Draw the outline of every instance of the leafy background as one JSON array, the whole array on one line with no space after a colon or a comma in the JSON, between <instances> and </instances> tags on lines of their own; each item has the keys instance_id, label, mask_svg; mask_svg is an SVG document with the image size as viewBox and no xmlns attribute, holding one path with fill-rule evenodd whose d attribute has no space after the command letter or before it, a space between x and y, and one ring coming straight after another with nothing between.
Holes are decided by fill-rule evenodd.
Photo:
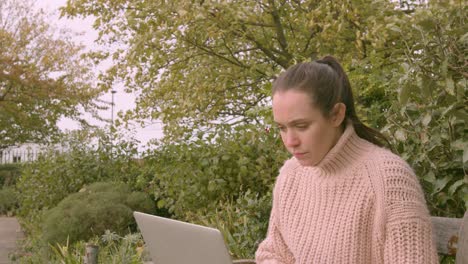
<instances>
[{"instance_id":1,"label":"leafy background","mask_svg":"<svg viewBox=\"0 0 468 264\"><path fill-rule=\"evenodd\" d=\"M314 59L330 53L338 58L348 72L356 97L359 114L366 123L380 130L390 139L393 151L402 156L413 167L423 186L431 215L462 218L468 204L467 167L468 158L467 127L467 60L468 32L466 24L467 8L465 1L385 1L381 0L295 1L264 0L250 1L145 1L78 0L69 2L62 10L64 16L95 16L100 43L116 47L108 50L94 50L86 55L94 61L112 60L114 66L99 76L97 86L104 90L109 89L117 82L125 83L127 91L138 95L136 109L120 114L111 130L101 131L90 128L64 136L61 140L69 151L63 153L47 152L37 162L21 165L14 189L19 194L17 207L10 205L10 209L17 213L28 236L22 250L15 257L29 263L40 263L45 259L52 261L79 261L85 242L98 243L102 248L100 258L140 263L145 259L141 238L108 230L105 234L88 231L91 239L48 245L43 240L44 212L56 208L62 200L94 182L106 181L124 183L132 190L146 193L153 200L155 214L216 227L222 231L234 258L252 258L257 245L265 236L271 201L271 191L279 168L287 157L271 121L269 106L271 82L280 71L297 62ZM137 150L137 142L123 138L120 134L129 122L145 122L148 118L163 121L165 137L150 150L142 153ZM440 256L444 263L451 263L454 259Z\"/></svg>"}]
</instances>

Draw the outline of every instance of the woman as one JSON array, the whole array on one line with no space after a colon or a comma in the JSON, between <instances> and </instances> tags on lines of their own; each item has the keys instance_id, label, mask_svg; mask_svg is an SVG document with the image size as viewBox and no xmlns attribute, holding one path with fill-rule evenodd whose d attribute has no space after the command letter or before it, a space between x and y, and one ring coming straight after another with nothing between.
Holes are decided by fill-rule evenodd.
<instances>
[{"instance_id":1,"label":"woman","mask_svg":"<svg viewBox=\"0 0 468 264\"><path fill-rule=\"evenodd\" d=\"M273 205L266 239L259 246L256 253L257 264L274 263L439 263L433 240L430 219L421 187L414 173L405 161L382 147L386 140L380 133L365 126L357 117L349 81L341 66L333 57L328 56L314 62L296 64L280 75L273 85L273 117L279 128L283 143L293 157L285 162L277 179L273 193Z\"/></svg>"}]
</instances>

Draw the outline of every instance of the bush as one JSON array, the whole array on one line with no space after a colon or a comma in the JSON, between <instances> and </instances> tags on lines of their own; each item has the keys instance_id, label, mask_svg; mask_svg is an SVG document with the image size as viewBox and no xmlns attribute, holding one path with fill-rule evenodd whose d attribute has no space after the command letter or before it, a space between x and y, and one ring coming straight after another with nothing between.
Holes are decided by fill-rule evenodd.
<instances>
[{"instance_id":1,"label":"bush","mask_svg":"<svg viewBox=\"0 0 468 264\"><path fill-rule=\"evenodd\" d=\"M69 194L77 192L82 186L101 181L120 181L128 183L131 187L135 186L133 182L139 173L139 166L132 157L136 152L135 146L131 143L119 141L113 148L106 138L101 138L95 139L100 141L97 148L89 147L95 145L90 142L89 137L94 137L82 131L76 135L71 135L67 138L63 138L64 142L68 142L67 151L62 153L51 150L42 155L36 162L25 164L20 177L17 182L17 189L21 194L19 215L27 220L37 214L42 209L46 210L54 207Z\"/></svg>"},{"instance_id":2,"label":"bush","mask_svg":"<svg viewBox=\"0 0 468 264\"><path fill-rule=\"evenodd\" d=\"M99 263L145 263L150 260L148 252L144 250L144 243L140 233L133 233L122 237L115 233L107 230L106 233L101 236L96 236L91 239L92 243L99 247L98 254ZM86 241L80 241L70 245L70 243L50 245L50 253L45 257L37 252L21 256L12 260L20 263L28 263L32 264L37 263L58 263L75 264L83 263L83 259L85 256Z\"/></svg>"},{"instance_id":3,"label":"bush","mask_svg":"<svg viewBox=\"0 0 468 264\"><path fill-rule=\"evenodd\" d=\"M17 164L0 164L0 187L5 186L11 186L15 185L17 179L20 175L20 173L21 165Z\"/></svg>"},{"instance_id":4,"label":"bush","mask_svg":"<svg viewBox=\"0 0 468 264\"><path fill-rule=\"evenodd\" d=\"M466 9L446 1L434 1L426 8L418 8L409 20L403 20L395 26L401 32L399 37L406 47L404 50L408 57L403 60L394 58L388 64L401 65L399 69L394 70L388 86L399 92L385 114L387 124L383 131L392 135L395 150L410 163L421 180L432 216L462 217L468 205L468 186L466 181L468 164L468 144L466 135L468 116L467 112L468 96L466 73L466 49L468 45L468 35L466 31Z\"/></svg>"},{"instance_id":5,"label":"bush","mask_svg":"<svg viewBox=\"0 0 468 264\"><path fill-rule=\"evenodd\" d=\"M287 157L279 138L274 133L270 133L266 130L246 126L236 133L222 136L215 139L200 139L190 143L185 143L166 145L145 159L146 168L152 168L152 173L145 174L146 178L152 174L152 178L140 179L140 183L146 181L154 193L159 208L165 208L177 218L183 219L188 212L195 212L202 209L215 210L220 203L236 200L248 191L263 196L270 191L278 174L279 168Z\"/></svg>"},{"instance_id":6,"label":"bush","mask_svg":"<svg viewBox=\"0 0 468 264\"><path fill-rule=\"evenodd\" d=\"M146 194L140 193L132 193L127 185L120 183L109 183L101 182L92 184L88 187L83 188L80 192L70 195L62 201L54 208L48 211L45 216L43 228L43 235L45 242L54 245L58 243L64 244L67 240L71 243L81 240L87 240L91 238L95 235L102 235L106 230L110 230L122 235L136 229L136 225L132 213L136 210L154 214L155 208L152 201Z\"/></svg>"},{"instance_id":7,"label":"bush","mask_svg":"<svg viewBox=\"0 0 468 264\"><path fill-rule=\"evenodd\" d=\"M6 187L1 189L0 190L0 215L9 214L16 209L17 209L18 203L16 193L13 187Z\"/></svg>"},{"instance_id":8,"label":"bush","mask_svg":"<svg viewBox=\"0 0 468 264\"><path fill-rule=\"evenodd\" d=\"M248 191L235 200L220 203L216 209L212 211L206 210L201 210L192 215L187 216L188 221L219 229L222 233L227 244L231 254L234 259L253 259L255 251L260 243L264 239L266 235L271 208L271 192L261 197L257 194Z\"/></svg>"}]
</instances>

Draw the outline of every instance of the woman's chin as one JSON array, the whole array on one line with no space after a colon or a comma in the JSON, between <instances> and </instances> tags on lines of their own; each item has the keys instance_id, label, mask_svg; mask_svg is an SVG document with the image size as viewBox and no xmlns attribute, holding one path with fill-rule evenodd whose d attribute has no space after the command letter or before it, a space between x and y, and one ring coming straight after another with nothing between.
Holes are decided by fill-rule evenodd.
<instances>
[{"instance_id":1,"label":"woman's chin","mask_svg":"<svg viewBox=\"0 0 468 264\"><path fill-rule=\"evenodd\" d=\"M311 161L312 160L302 159L297 159L300 165L303 166L309 167L314 166L315 166L315 162Z\"/></svg>"}]
</instances>

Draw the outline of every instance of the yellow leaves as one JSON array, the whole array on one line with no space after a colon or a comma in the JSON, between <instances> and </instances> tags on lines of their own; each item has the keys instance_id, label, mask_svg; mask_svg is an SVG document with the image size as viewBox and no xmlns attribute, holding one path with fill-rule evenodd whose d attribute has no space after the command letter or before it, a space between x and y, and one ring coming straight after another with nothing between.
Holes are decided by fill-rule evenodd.
<instances>
[{"instance_id":1,"label":"yellow leaves","mask_svg":"<svg viewBox=\"0 0 468 264\"><path fill-rule=\"evenodd\" d=\"M91 110L94 106L93 100L99 93L99 88L91 87L92 77L89 58L81 57L82 47L70 41L71 33L67 31L61 31L57 32L50 27L43 13L34 13L29 0L21 1L7 0L7 5L0 5L0 69L0 82L3 86L2 95L4 99L9 101L8 112L0 117L1 132L7 135L8 143L3 136L0 140L0 144L16 144L30 140L40 140L52 136L57 130L56 122L62 116L77 117L79 105ZM6 17L9 21L2 21Z\"/></svg>"}]
</instances>

